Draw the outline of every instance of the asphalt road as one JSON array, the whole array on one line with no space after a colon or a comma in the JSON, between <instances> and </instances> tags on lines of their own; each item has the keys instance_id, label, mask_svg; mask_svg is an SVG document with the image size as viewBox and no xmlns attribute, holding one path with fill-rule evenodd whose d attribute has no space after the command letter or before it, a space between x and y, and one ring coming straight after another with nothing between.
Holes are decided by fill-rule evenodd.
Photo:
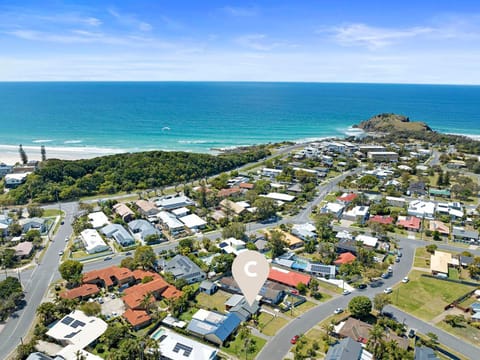
<instances>
[{"instance_id":1,"label":"asphalt road","mask_svg":"<svg viewBox=\"0 0 480 360\"><path fill-rule=\"evenodd\" d=\"M0 333L0 354L5 358L11 353L20 342L22 338L26 335L32 324L37 307L40 305L49 285L56 274L59 262L59 251L64 249L65 245L65 237L70 235L72 231L70 224L73 215L76 211L77 204L73 203L65 203L61 205L66 214L65 224L61 226L47 250L39 265L32 270L21 272L22 282L24 285L26 305L24 308L16 312L14 316L7 321L4 328ZM51 207L57 208L57 205Z\"/></svg>"}]
</instances>

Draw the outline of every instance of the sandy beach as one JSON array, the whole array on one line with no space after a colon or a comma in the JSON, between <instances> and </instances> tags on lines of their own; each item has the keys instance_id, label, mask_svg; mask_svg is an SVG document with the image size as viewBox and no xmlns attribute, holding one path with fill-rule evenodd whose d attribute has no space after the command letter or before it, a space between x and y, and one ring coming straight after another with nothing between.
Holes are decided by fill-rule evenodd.
<instances>
[{"instance_id":1,"label":"sandy beach","mask_svg":"<svg viewBox=\"0 0 480 360\"><path fill-rule=\"evenodd\" d=\"M58 159L69 160L84 159L120 153L124 152L119 149L98 148L92 147L50 147L46 146L46 154L48 159L54 158ZM13 165L18 162L20 162L19 147L12 145L0 145L0 161L9 165ZM41 160L40 146L23 146L29 160Z\"/></svg>"}]
</instances>

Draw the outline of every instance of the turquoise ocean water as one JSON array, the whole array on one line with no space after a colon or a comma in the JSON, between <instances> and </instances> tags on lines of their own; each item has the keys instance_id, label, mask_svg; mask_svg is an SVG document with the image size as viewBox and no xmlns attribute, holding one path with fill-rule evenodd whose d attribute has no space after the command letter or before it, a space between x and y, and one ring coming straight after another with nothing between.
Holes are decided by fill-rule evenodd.
<instances>
[{"instance_id":1,"label":"turquoise ocean water","mask_svg":"<svg viewBox=\"0 0 480 360\"><path fill-rule=\"evenodd\" d=\"M285 83L261 83L157 82L59 82L55 83L0 83L0 152L3 145L45 146L49 148L96 148L99 152L130 151L157 149L208 152L212 148L217 148L289 140L301 140L333 136L343 136L351 125L379 113L390 112L405 114L413 120L422 120L438 131L480 136L480 86L399 85L395 84Z\"/></svg>"}]
</instances>

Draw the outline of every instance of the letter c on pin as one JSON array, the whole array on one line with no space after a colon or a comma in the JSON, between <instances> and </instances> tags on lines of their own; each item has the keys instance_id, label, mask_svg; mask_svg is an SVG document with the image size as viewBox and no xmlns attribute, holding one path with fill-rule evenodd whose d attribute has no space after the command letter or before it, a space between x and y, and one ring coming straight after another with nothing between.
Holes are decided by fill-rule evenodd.
<instances>
[{"instance_id":1,"label":"letter c on pin","mask_svg":"<svg viewBox=\"0 0 480 360\"><path fill-rule=\"evenodd\" d=\"M245 274L249 277L256 277L259 275L255 272L253 272L249 270L252 266L256 266L257 265L257 261L249 261L245 264L244 268Z\"/></svg>"}]
</instances>

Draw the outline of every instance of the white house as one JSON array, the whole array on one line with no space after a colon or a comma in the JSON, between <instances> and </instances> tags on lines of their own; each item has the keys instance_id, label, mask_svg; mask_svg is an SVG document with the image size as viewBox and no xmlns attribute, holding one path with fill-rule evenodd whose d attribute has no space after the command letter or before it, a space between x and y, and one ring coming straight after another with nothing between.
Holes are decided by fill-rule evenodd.
<instances>
[{"instance_id":1,"label":"white house","mask_svg":"<svg viewBox=\"0 0 480 360\"><path fill-rule=\"evenodd\" d=\"M262 175L270 177L275 177L281 174L282 172L283 171L279 169L267 168L263 168L262 171Z\"/></svg>"},{"instance_id":2,"label":"white house","mask_svg":"<svg viewBox=\"0 0 480 360\"><path fill-rule=\"evenodd\" d=\"M354 208L350 210L343 213L342 217L343 219L352 221L357 222L361 224L363 224L368 220L369 216L369 207L367 206L355 206Z\"/></svg>"},{"instance_id":3,"label":"white house","mask_svg":"<svg viewBox=\"0 0 480 360\"><path fill-rule=\"evenodd\" d=\"M5 175L4 181L6 187L14 187L21 184L25 182L27 177L30 173L12 173L14 174L9 174Z\"/></svg>"},{"instance_id":4,"label":"white house","mask_svg":"<svg viewBox=\"0 0 480 360\"><path fill-rule=\"evenodd\" d=\"M426 202L419 200L415 200L411 202L410 201L407 211L408 215L413 216L415 216L419 218L434 219L435 213L435 207L436 209L435 203L431 202Z\"/></svg>"},{"instance_id":5,"label":"white house","mask_svg":"<svg viewBox=\"0 0 480 360\"><path fill-rule=\"evenodd\" d=\"M261 195L263 196L274 200L286 202L290 202L294 200L295 198L295 196L281 193L276 192L272 192L265 195Z\"/></svg>"},{"instance_id":6,"label":"white house","mask_svg":"<svg viewBox=\"0 0 480 360\"><path fill-rule=\"evenodd\" d=\"M332 214L337 218L339 219L340 218L345 207L346 206L336 203L332 203L330 202L326 204L321 208L321 213L328 213Z\"/></svg>"},{"instance_id":7,"label":"white house","mask_svg":"<svg viewBox=\"0 0 480 360\"><path fill-rule=\"evenodd\" d=\"M360 234L356 236L355 240L363 243L363 245L373 248L375 248L376 247L378 242L378 238L370 236L364 235L365 234Z\"/></svg>"},{"instance_id":8,"label":"white house","mask_svg":"<svg viewBox=\"0 0 480 360\"><path fill-rule=\"evenodd\" d=\"M182 195L183 196L170 197L166 197L161 199L156 202L156 205L164 210L172 210L188 206L195 206L195 202L186 196Z\"/></svg>"},{"instance_id":9,"label":"white house","mask_svg":"<svg viewBox=\"0 0 480 360\"><path fill-rule=\"evenodd\" d=\"M87 253L91 254L100 252L105 251L110 249L108 245L104 241L98 232L94 229L86 229L80 233L81 239L85 247Z\"/></svg>"},{"instance_id":10,"label":"white house","mask_svg":"<svg viewBox=\"0 0 480 360\"><path fill-rule=\"evenodd\" d=\"M110 223L107 216L101 211L97 212L95 212L88 214L88 219L89 221L95 229L102 227L106 225L111 224Z\"/></svg>"},{"instance_id":11,"label":"white house","mask_svg":"<svg viewBox=\"0 0 480 360\"><path fill-rule=\"evenodd\" d=\"M312 239L316 239L317 237L316 230L315 226L309 223L304 223L306 224L297 224L293 225L292 230L292 234L296 236L305 241L309 238Z\"/></svg>"},{"instance_id":12,"label":"white house","mask_svg":"<svg viewBox=\"0 0 480 360\"><path fill-rule=\"evenodd\" d=\"M232 238L228 238L219 243L218 246L224 253L237 255L242 252L246 251L246 243L243 241L238 239Z\"/></svg>"},{"instance_id":13,"label":"white house","mask_svg":"<svg viewBox=\"0 0 480 360\"><path fill-rule=\"evenodd\" d=\"M163 225L167 227L169 231L173 232L173 233L181 231L184 229L184 224L180 221L178 220L176 216L166 211L162 211L157 214L158 219L159 218Z\"/></svg>"},{"instance_id":14,"label":"white house","mask_svg":"<svg viewBox=\"0 0 480 360\"><path fill-rule=\"evenodd\" d=\"M185 224L185 226L192 230L196 230L204 228L207 223L207 222L195 214L191 214L180 218L178 219Z\"/></svg>"}]
</instances>

